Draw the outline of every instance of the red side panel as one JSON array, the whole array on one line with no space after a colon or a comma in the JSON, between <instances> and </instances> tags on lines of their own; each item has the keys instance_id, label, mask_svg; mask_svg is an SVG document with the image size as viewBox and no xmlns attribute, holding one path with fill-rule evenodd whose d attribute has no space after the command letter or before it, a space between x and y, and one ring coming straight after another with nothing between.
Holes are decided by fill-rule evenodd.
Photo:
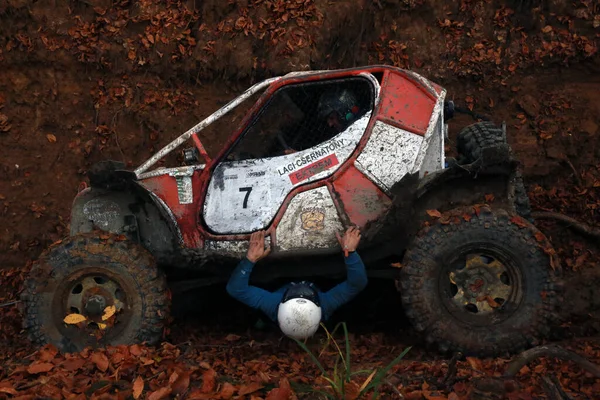
<instances>
[{"instance_id":1,"label":"red side panel","mask_svg":"<svg viewBox=\"0 0 600 400\"><path fill-rule=\"evenodd\" d=\"M356 224L359 228L363 228L369 222L379 219L382 214L390 207L391 203L390 199L372 182L353 166L349 166L333 183L333 191L344 209L351 223Z\"/></svg>"},{"instance_id":2,"label":"red side panel","mask_svg":"<svg viewBox=\"0 0 600 400\"><path fill-rule=\"evenodd\" d=\"M162 200L168 206L172 213L180 230L185 247L194 248L202 247L203 241L197 226L197 206L200 200L200 194L201 182L200 175L201 171L195 171L192 177L193 198L193 202L188 204L180 204L176 179L168 175L162 175L155 177L148 178L140 182L148 191L152 192Z\"/></svg>"},{"instance_id":3,"label":"red side panel","mask_svg":"<svg viewBox=\"0 0 600 400\"><path fill-rule=\"evenodd\" d=\"M425 134L434 108L435 102L427 93L412 82L401 75L389 73L383 85L378 117L385 120L387 122L414 133L422 135Z\"/></svg>"}]
</instances>

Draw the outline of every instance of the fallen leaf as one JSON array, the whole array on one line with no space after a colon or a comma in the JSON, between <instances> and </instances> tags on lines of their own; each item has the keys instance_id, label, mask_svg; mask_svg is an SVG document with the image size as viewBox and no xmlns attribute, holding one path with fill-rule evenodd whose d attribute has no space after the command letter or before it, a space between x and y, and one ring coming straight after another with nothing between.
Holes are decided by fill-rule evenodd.
<instances>
[{"instance_id":1,"label":"fallen leaf","mask_svg":"<svg viewBox=\"0 0 600 400\"><path fill-rule=\"evenodd\" d=\"M104 372L108 369L109 363L109 361L107 357L102 353L97 352L97 353L92 354L92 355L90 359L96 366L100 371Z\"/></svg>"},{"instance_id":2,"label":"fallen leaf","mask_svg":"<svg viewBox=\"0 0 600 400\"><path fill-rule=\"evenodd\" d=\"M451 217L448 215L443 215L439 220L440 223L444 225L450 224L451 220Z\"/></svg>"},{"instance_id":3,"label":"fallen leaf","mask_svg":"<svg viewBox=\"0 0 600 400\"><path fill-rule=\"evenodd\" d=\"M142 355L143 352L140 346L136 344L130 346L129 350L131 354L132 355L137 357L138 356Z\"/></svg>"},{"instance_id":4,"label":"fallen leaf","mask_svg":"<svg viewBox=\"0 0 600 400\"><path fill-rule=\"evenodd\" d=\"M535 237L538 242L543 242L545 241L545 237L543 233L539 231L535 233Z\"/></svg>"},{"instance_id":5,"label":"fallen leaf","mask_svg":"<svg viewBox=\"0 0 600 400\"><path fill-rule=\"evenodd\" d=\"M552 26L548 25L546 25L542 30L542 32L547 33L553 30Z\"/></svg>"},{"instance_id":6,"label":"fallen leaf","mask_svg":"<svg viewBox=\"0 0 600 400\"><path fill-rule=\"evenodd\" d=\"M57 140L56 136L52 134L47 134L46 136L47 140L51 143L55 143Z\"/></svg>"},{"instance_id":7,"label":"fallen leaf","mask_svg":"<svg viewBox=\"0 0 600 400\"><path fill-rule=\"evenodd\" d=\"M235 390L234 386L228 382L227 382L225 383L224 383L219 394L219 398L222 399L226 400L231 398L234 394Z\"/></svg>"},{"instance_id":8,"label":"fallen leaf","mask_svg":"<svg viewBox=\"0 0 600 400\"><path fill-rule=\"evenodd\" d=\"M210 370L205 371L202 376L203 380L202 387L201 389L202 393L209 393L214 391L216 374L215 370L212 369L208 369Z\"/></svg>"},{"instance_id":9,"label":"fallen leaf","mask_svg":"<svg viewBox=\"0 0 600 400\"><path fill-rule=\"evenodd\" d=\"M153 392L149 395L148 400L159 400L167 398L170 394L171 392L171 388L169 387L164 387L160 389L157 389L159 390Z\"/></svg>"},{"instance_id":10,"label":"fallen leaf","mask_svg":"<svg viewBox=\"0 0 600 400\"><path fill-rule=\"evenodd\" d=\"M105 308L102 316L102 320L105 321L112 317L116 312L116 307L113 305L112 305Z\"/></svg>"},{"instance_id":11,"label":"fallen leaf","mask_svg":"<svg viewBox=\"0 0 600 400\"><path fill-rule=\"evenodd\" d=\"M143 391L144 387L144 382L142 377L138 375L138 376L134 382L133 387L133 398L137 400L141 395Z\"/></svg>"},{"instance_id":12,"label":"fallen leaf","mask_svg":"<svg viewBox=\"0 0 600 400\"><path fill-rule=\"evenodd\" d=\"M231 341L230 342L239 340L241 337L241 336L233 334L230 334L225 337L226 342L227 341Z\"/></svg>"},{"instance_id":13,"label":"fallen leaf","mask_svg":"<svg viewBox=\"0 0 600 400\"><path fill-rule=\"evenodd\" d=\"M69 359L64 361L61 365L65 370L70 371L75 371L81 368L86 364L86 360L79 358L75 359Z\"/></svg>"},{"instance_id":14,"label":"fallen leaf","mask_svg":"<svg viewBox=\"0 0 600 400\"><path fill-rule=\"evenodd\" d=\"M5 393L13 395L18 395L19 393L12 387L0 387L0 393Z\"/></svg>"},{"instance_id":15,"label":"fallen leaf","mask_svg":"<svg viewBox=\"0 0 600 400\"><path fill-rule=\"evenodd\" d=\"M49 345L47 346L41 350L40 349L38 360L48 362L53 360L58 353L58 350L53 345Z\"/></svg>"},{"instance_id":16,"label":"fallen leaf","mask_svg":"<svg viewBox=\"0 0 600 400\"><path fill-rule=\"evenodd\" d=\"M67 324L78 324L78 323L86 321L87 319L86 317L80 314L73 313L66 316L63 321Z\"/></svg>"},{"instance_id":17,"label":"fallen leaf","mask_svg":"<svg viewBox=\"0 0 600 400\"><path fill-rule=\"evenodd\" d=\"M498 308L502 305L498 303L492 298L488 295L489 296L485 296L482 298L477 298L477 301L486 301L490 307L494 308Z\"/></svg>"},{"instance_id":18,"label":"fallen leaf","mask_svg":"<svg viewBox=\"0 0 600 400\"><path fill-rule=\"evenodd\" d=\"M263 388L263 386L256 382L249 383L251 384L241 386L238 393L239 397L244 395L253 393Z\"/></svg>"},{"instance_id":19,"label":"fallen leaf","mask_svg":"<svg viewBox=\"0 0 600 400\"><path fill-rule=\"evenodd\" d=\"M519 370L519 373L522 375L526 375L530 373L531 372L530 368L526 365Z\"/></svg>"},{"instance_id":20,"label":"fallen leaf","mask_svg":"<svg viewBox=\"0 0 600 400\"><path fill-rule=\"evenodd\" d=\"M442 216L440 212L439 211L434 209L435 210L426 210L427 214L431 217L436 218L440 218Z\"/></svg>"},{"instance_id":21,"label":"fallen leaf","mask_svg":"<svg viewBox=\"0 0 600 400\"><path fill-rule=\"evenodd\" d=\"M471 220L472 216L469 214L465 213L464 215L463 213L463 219L468 222Z\"/></svg>"},{"instance_id":22,"label":"fallen leaf","mask_svg":"<svg viewBox=\"0 0 600 400\"><path fill-rule=\"evenodd\" d=\"M101 330L105 330L107 328L107 324L103 323L97 323L98 328Z\"/></svg>"},{"instance_id":23,"label":"fallen leaf","mask_svg":"<svg viewBox=\"0 0 600 400\"><path fill-rule=\"evenodd\" d=\"M491 203L493 202L495 198L494 194L486 194L485 197L485 199L487 203Z\"/></svg>"},{"instance_id":24,"label":"fallen leaf","mask_svg":"<svg viewBox=\"0 0 600 400\"><path fill-rule=\"evenodd\" d=\"M522 217L518 216L513 216L512 218L511 216L510 222L511 222L518 226L522 228L527 227L527 223L526 222Z\"/></svg>"},{"instance_id":25,"label":"fallen leaf","mask_svg":"<svg viewBox=\"0 0 600 400\"><path fill-rule=\"evenodd\" d=\"M483 371L483 367L480 360L478 358L472 357L466 357L466 359L469 363L472 369L479 371Z\"/></svg>"},{"instance_id":26,"label":"fallen leaf","mask_svg":"<svg viewBox=\"0 0 600 400\"><path fill-rule=\"evenodd\" d=\"M289 382L286 378L282 378L279 383L279 387L271 390L267 395L266 400L287 400L292 396L292 391Z\"/></svg>"},{"instance_id":27,"label":"fallen leaf","mask_svg":"<svg viewBox=\"0 0 600 400\"><path fill-rule=\"evenodd\" d=\"M169 382L171 384L172 392L175 395L183 396L184 393L188 390L190 383L190 372L186 371L182 371L172 382L170 377Z\"/></svg>"},{"instance_id":28,"label":"fallen leaf","mask_svg":"<svg viewBox=\"0 0 600 400\"><path fill-rule=\"evenodd\" d=\"M402 264L399 262L395 262L397 263L391 263L390 266L396 268L402 268Z\"/></svg>"},{"instance_id":29,"label":"fallen leaf","mask_svg":"<svg viewBox=\"0 0 600 400\"><path fill-rule=\"evenodd\" d=\"M47 363L41 363L33 364L28 367L27 372L30 374L36 374L44 372L47 372L53 369L54 365L54 364L45 362Z\"/></svg>"}]
</instances>

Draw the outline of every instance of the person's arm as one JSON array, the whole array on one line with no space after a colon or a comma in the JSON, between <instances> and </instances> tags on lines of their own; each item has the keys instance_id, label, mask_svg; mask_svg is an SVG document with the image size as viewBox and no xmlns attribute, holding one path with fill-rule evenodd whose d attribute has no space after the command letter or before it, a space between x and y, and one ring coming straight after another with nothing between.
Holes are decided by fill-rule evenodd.
<instances>
[{"instance_id":1,"label":"person's arm","mask_svg":"<svg viewBox=\"0 0 600 400\"><path fill-rule=\"evenodd\" d=\"M368 280L364 264L358 253L352 252L345 258L345 262L347 271L347 279L321 295L321 305L324 316L324 320L328 319L334 311L352 299L367 286Z\"/></svg>"},{"instance_id":2,"label":"person's arm","mask_svg":"<svg viewBox=\"0 0 600 400\"><path fill-rule=\"evenodd\" d=\"M244 258L238 265L231 276L226 287L227 293L237 300L245 304L250 307L263 311L271 320L276 321L278 307L283 294L275 292L273 293L249 284L250 275L255 264L247 258Z\"/></svg>"},{"instance_id":3,"label":"person's arm","mask_svg":"<svg viewBox=\"0 0 600 400\"><path fill-rule=\"evenodd\" d=\"M334 311L353 298L366 287L368 281L364 264L356 251L360 238L360 232L357 228L351 227L345 233L343 238L336 233L336 235L344 253L344 258L347 271L347 279L321 295L321 305L324 317L324 321L328 319Z\"/></svg>"},{"instance_id":4,"label":"person's arm","mask_svg":"<svg viewBox=\"0 0 600 400\"><path fill-rule=\"evenodd\" d=\"M226 289L229 295L250 307L263 311L271 320L276 321L278 305L281 300L282 294L277 292L273 293L257 287L249 285L250 275L255 264L270 253L270 248L265 248L265 235L264 231L258 231L251 234L248 250L245 258L241 261L233 272L228 282Z\"/></svg>"}]
</instances>

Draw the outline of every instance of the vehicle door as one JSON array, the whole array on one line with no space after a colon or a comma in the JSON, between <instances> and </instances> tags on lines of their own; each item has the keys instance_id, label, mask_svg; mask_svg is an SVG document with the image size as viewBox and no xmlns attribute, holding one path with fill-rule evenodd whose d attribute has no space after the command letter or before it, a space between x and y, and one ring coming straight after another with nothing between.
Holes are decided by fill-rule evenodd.
<instances>
[{"instance_id":1,"label":"vehicle door","mask_svg":"<svg viewBox=\"0 0 600 400\"><path fill-rule=\"evenodd\" d=\"M209 183L202 212L205 224L213 233L222 235L247 233L267 228L293 188L331 176L352 154L366 130L374 105L374 100L378 89L373 86L374 77L370 79L360 76L353 76L343 79L312 81L288 84L276 90L257 114L248 124L235 143L215 168ZM323 94L341 88L349 88L357 97L357 113L350 124L340 131L329 126L327 119L319 116L319 100Z\"/></svg>"}]
</instances>

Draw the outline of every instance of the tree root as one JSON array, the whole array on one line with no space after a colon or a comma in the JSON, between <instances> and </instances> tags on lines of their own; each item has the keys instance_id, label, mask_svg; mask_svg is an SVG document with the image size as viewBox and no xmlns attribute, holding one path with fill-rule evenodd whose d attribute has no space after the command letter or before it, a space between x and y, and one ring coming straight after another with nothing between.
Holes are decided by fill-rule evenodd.
<instances>
[{"instance_id":1,"label":"tree root","mask_svg":"<svg viewBox=\"0 0 600 400\"><path fill-rule=\"evenodd\" d=\"M457 365L457 361L463 357L463 354L460 352L456 352L452 357L449 363L448 370L446 376L439 381L438 386L448 388L452 387L456 381Z\"/></svg>"},{"instance_id":2,"label":"tree root","mask_svg":"<svg viewBox=\"0 0 600 400\"><path fill-rule=\"evenodd\" d=\"M542 386L548 395L550 400L573 400L573 398L565 392L562 386L558 380L555 376L542 376Z\"/></svg>"},{"instance_id":3,"label":"tree root","mask_svg":"<svg viewBox=\"0 0 600 400\"><path fill-rule=\"evenodd\" d=\"M600 240L600 228L596 228L587 224L578 221L570 217L560 213L550 212L545 212L537 211L530 214L535 219L552 219L567 223L570 227L579 232L596 238Z\"/></svg>"},{"instance_id":4,"label":"tree root","mask_svg":"<svg viewBox=\"0 0 600 400\"><path fill-rule=\"evenodd\" d=\"M552 345L547 346L538 346L523 352L517 356L514 360L510 362L503 376L505 378L513 378L521 369L521 368L530 362L540 357L553 357L573 362L593 375L597 378L600 378L600 366L593 363L576 353L558 346Z\"/></svg>"}]
</instances>

